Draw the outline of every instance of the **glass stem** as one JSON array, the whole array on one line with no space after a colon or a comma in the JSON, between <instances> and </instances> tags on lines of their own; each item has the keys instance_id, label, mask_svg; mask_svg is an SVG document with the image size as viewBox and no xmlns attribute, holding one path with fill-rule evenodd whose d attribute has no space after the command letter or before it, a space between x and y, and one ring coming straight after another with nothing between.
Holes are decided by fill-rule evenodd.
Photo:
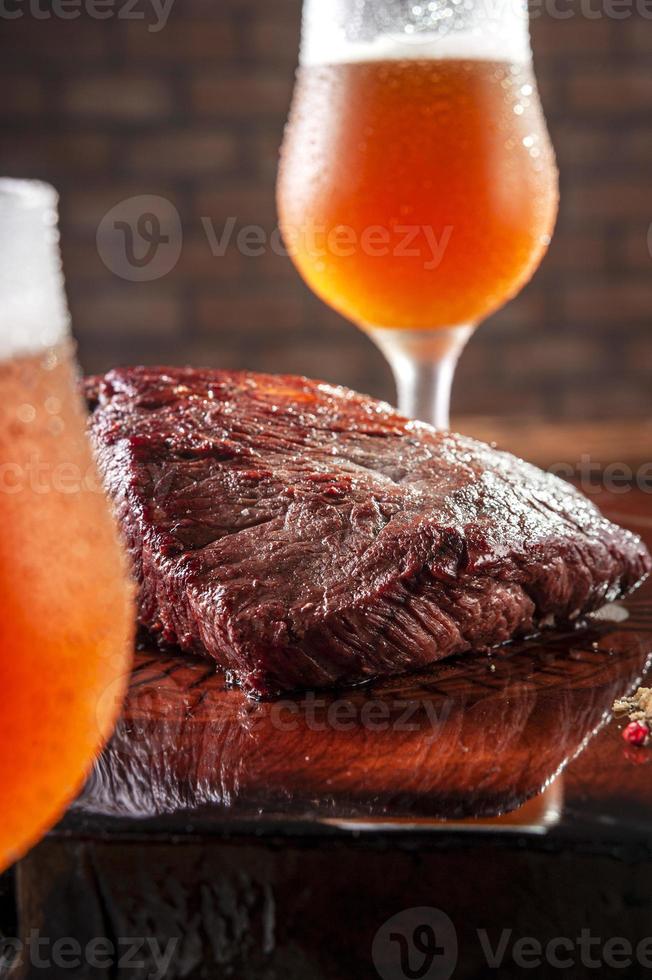
<instances>
[{"instance_id":1,"label":"glass stem","mask_svg":"<svg viewBox=\"0 0 652 980\"><path fill-rule=\"evenodd\" d=\"M408 330L365 327L365 330L387 359L394 375L398 397L398 409L404 415L427 422L439 429L450 429L450 404L452 383L459 356L476 328L472 324L447 328L428 330Z\"/></svg>"}]
</instances>

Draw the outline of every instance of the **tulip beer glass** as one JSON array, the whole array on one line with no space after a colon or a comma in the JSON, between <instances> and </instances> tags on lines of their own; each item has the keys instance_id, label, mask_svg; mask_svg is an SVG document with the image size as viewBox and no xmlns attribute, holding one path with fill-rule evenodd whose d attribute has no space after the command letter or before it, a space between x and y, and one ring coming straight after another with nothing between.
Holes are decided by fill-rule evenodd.
<instances>
[{"instance_id":1,"label":"tulip beer glass","mask_svg":"<svg viewBox=\"0 0 652 980\"><path fill-rule=\"evenodd\" d=\"M320 297L367 332L386 355L396 376L400 410L446 429L449 423L450 388L457 358L476 326L522 288L539 264L552 235L558 200L557 172L533 76L526 7L517 1L500 4L479 0L411 3L404 0L305 0L301 62L282 154L278 190L280 221L286 244L302 276Z\"/></svg>"},{"instance_id":2,"label":"tulip beer glass","mask_svg":"<svg viewBox=\"0 0 652 980\"><path fill-rule=\"evenodd\" d=\"M80 396L58 254L55 192L47 184L2 179L0 189L0 723L0 871L14 861L52 825L78 789L117 712L132 650L133 615L131 585L111 514L95 469L85 431L86 421Z\"/></svg>"}]
</instances>

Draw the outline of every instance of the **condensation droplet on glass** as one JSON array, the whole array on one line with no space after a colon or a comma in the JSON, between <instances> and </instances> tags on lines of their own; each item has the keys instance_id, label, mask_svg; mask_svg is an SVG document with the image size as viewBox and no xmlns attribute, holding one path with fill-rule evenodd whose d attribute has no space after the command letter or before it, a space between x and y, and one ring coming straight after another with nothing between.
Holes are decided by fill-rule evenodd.
<instances>
[{"instance_id":1,"label":"condensation droplet on glass","mask_svg":"<svg viewBox=\"0 0 652 980\"><path fill-rule=\"evenodd\" d=\"M59 414L61 410L61 403L60 399L54 396L50 396L44 401L44 406L47 413L53 415Z\"/></svg>"},{"instance_id":2,"label":"condensation droplet on glass","mask_svg":"<svg viewBox=\"0 0 652 980\"><path fill-rule=\"evenodd\" d=\"M540 236L540 243L545 246L549 245L551 241L551 239L550 235L545 234Z\"/></svg>"},{"instance_id":3,"label":"condensation droplet on glass","mask_svg":"<svg viewBox=\"0 0 652 980\"><path fill-rule=\"evenodd\" d=\"M533 87L529 84L526 84L521 87L520 91L523 96L528 96L532 95L533 91Z\"/></svg>"},{"instance_id":4,"label":"condensation droplet on glass","mask_svg":"<svg viewBox=\"0 0 652 980\"><path fill-rule=\"evenodd\" d=\"M513 107L513 112L517 115L522 115L524 111L524 108L522 104L518 103Z\"/></svg>"},{"instance_id":5,"label":"condensation droplet on glass","mask_svg":"<svg viewBox=\"0 0 652 980\"><path fill-rule=\"evenodd\" d=\"M523 145L527 148L534 146L536 139L536 135L529 135L524 137L522 141Z\"/></svg>"},{"instance_id":6,"label":"condensation droplet on glass","mask_svg":"<svg viewBox=\"0 0 652 980\"><path fill-rule=\"evenodd\" d=\"M45 371L52 371L59 365L59 356L55 350L49 350L42 359L42 366Z\"/></svg>"},{"instance_id":7,"label":"condensation droplet on glass","mask_svg":"<svg viewBox=\"0 0 652 980\"><path fill-rule=\"evenodd\" d=\"M57 417L53 417L48 420L47 427L50 434L54 436L58 436L62 434L65 428L65 425L62 419Z\"/></svg>"},{"instance_id":8,"label":"condensation droplet on glass","mask_svg":"<svg viewBox=\"0 0 652 980\"><path fill-rule=\"evenodd\" d=\"M26 423L32 423L36 418L36 410L33 405L26 403L19 406L16 411L16 415L21 422Z\"/></svg>"}]
</instances>

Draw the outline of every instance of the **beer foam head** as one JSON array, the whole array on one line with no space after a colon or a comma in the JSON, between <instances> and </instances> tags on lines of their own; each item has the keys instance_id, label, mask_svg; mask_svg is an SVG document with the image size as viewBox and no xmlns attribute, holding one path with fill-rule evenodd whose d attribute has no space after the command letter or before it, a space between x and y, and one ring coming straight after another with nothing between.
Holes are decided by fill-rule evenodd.
<instances>
[{"instance_id":1,"label":"beer foam head","mask_svg":"<svg viewBox=\"0 0 652 980\"><path fill-rule=\"evenodd\" d=\"M6 179L0 179L0 359L4 360L24 354L36 353L62 341L68 333L70 320L65 294L59 243L57 205L58 197L53 187L41 182Z\"/></svg>"},{"instance_id":2,"label":"beer foam head","mask_svg":"<svg viewBox=\"0 0 652 980\"><path fill-rule=\"evenodd\" d=\"M301 65L320 65L387 60L475 59L519 63L531 62L531 51L526 0L305 0L301 52Z\"/></svg>"}]
</instances>

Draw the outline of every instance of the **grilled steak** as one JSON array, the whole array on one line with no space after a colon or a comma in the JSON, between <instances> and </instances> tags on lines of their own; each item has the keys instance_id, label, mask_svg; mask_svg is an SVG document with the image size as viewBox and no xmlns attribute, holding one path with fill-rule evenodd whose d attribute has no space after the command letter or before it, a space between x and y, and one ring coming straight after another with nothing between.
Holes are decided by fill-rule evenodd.
<instances>
[{"instance_id":1,"label":"grilled steak","mask_svg":"<svg viewBox=\"0 0 652 980\"><path fill-rule=\"evenodd\" d=\"M142 624L164 641L212 657L250 693L268 695L287 690L349 682L421 668L452 654L488 648L547 626L576 621L582 614L631 591L650 570L650 557L638 537L609 523L588 500L564 482L488 445L402 418L386 405L348 390L296 377L219 371L138 367L118 370L87 382L92 431L105 483L118 509L140 588L139 613Z\"/></svg>"}]
</instances>

